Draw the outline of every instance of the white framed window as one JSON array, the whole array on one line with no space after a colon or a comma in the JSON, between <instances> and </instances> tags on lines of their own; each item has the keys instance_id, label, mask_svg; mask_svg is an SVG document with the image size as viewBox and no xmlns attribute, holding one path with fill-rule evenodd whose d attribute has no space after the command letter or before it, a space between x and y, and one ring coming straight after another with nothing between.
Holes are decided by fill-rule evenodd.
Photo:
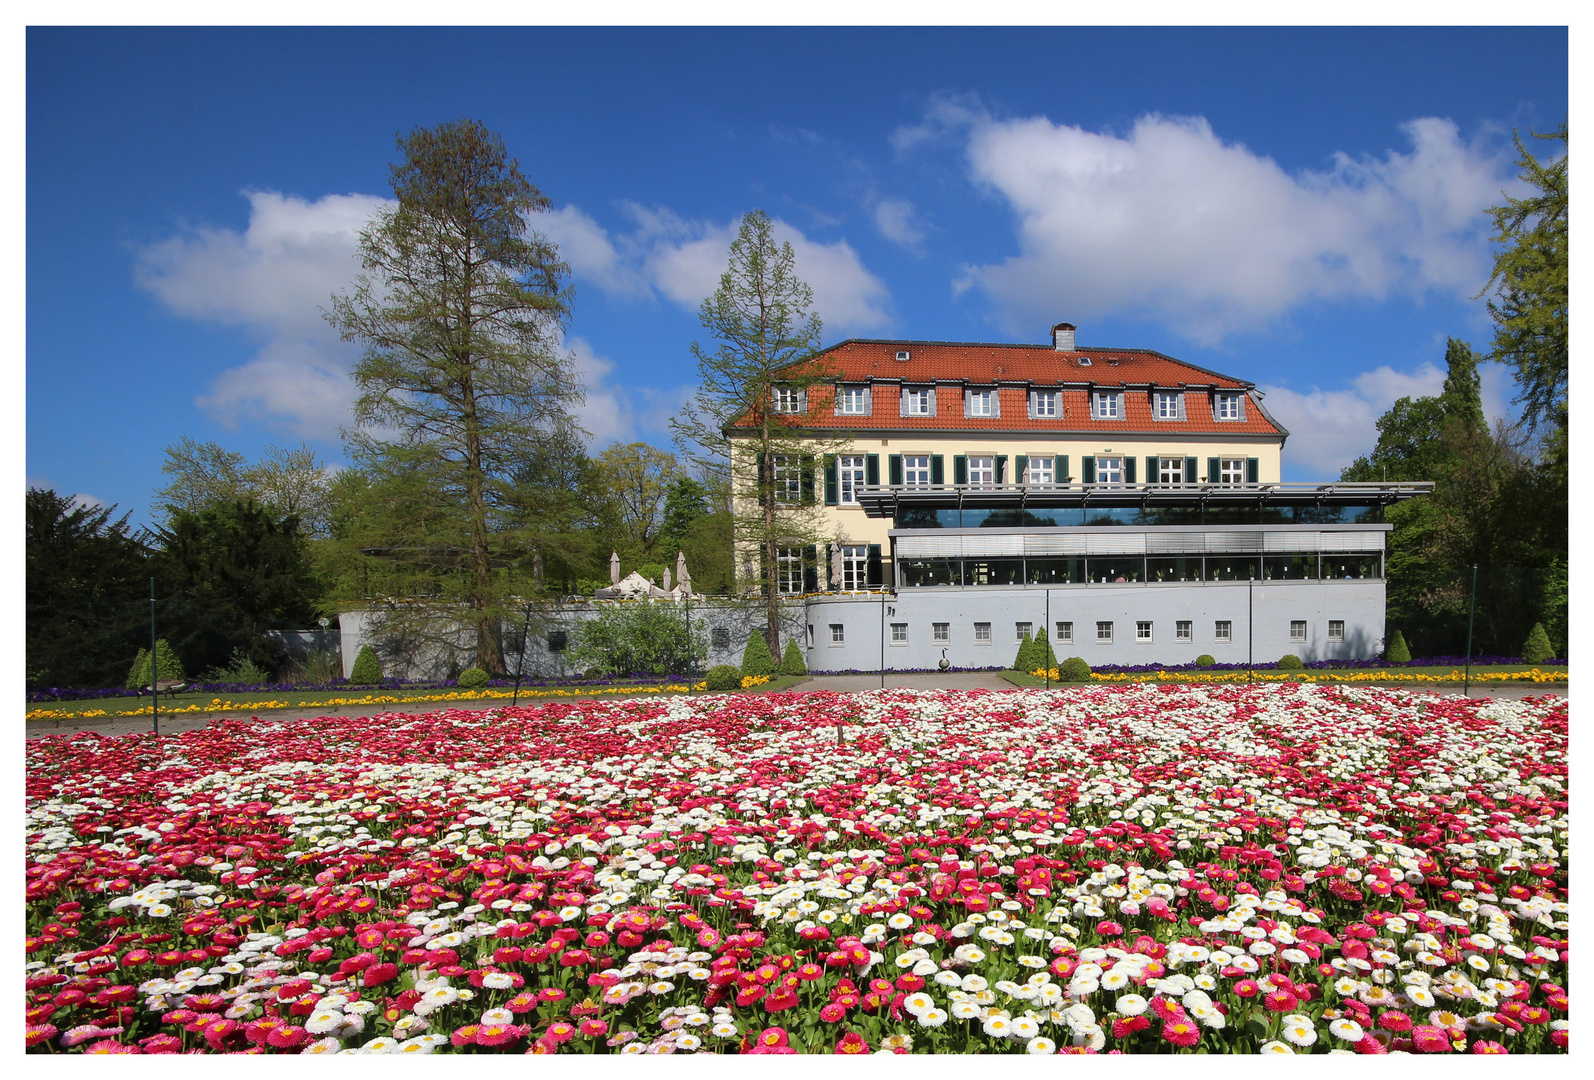
<instances>
[{"instance_id":1,"label":"white framed window","mask_svg":"<svg viewBox=\"0 0 1594 1080\"><path fill-rule=\"evenodd\" d=\"M933 641L939 643L950 642L950 624L945 622L932 623L932 629Z\"/></svg>"},{"instance_id":2,"label":"white framed window","mask_svg":"<svg viewBox=\"0 0 1594 1080\"><path fill-rule=\"evenodd\" d=\"M1232 640L1232 621L1228 620L1216 620L1214 626L1214 640L1221 642L1227 642Z\"/></svg>"},{"instance_id":3,"label":"white framed window","mask_svg":"<svg viewBox=\"0 0 1594 1080\"><path fill-rule=\"evenodd\" d=\"M777 503L800 503L802 494L801 459L795 455L775 455L772 459L772 474L774 497Z\"/></svg>"},{"instance_id":4,"label":"white framed window","mask_svg":"<svg viewBox=\"0 0 1594 1080\"><path fill-rule=\"evenodd\" d=\"M977 645L990 645L992 642L991 627L991 623L987 622L976 622L973 627L974 631L974 643Z\"/></svg>"},{"instance_id":5,"label":"white framed window","mask_svg":"<svg viewBox=\"0 0 1594 1080\"><path fill-rule=\"evenodd\" d=\"M1053 485L1056 481L1055 470L1055 459L1051 456L1029 456L1027 464L1027 483L1031 486Z\"/></svg>"},{"instance_id":6,"label":"white framed window","mask_svg":"<svg viewBox=\"0 0 1594 1080\"><path fill-rule=\"evenodd\" d=\"M1157 391L1153 393L1153 415L1158 420L1184 420L1183 395L1178 392Z\"/></svg>"},{"instance_id":7,"label":"white framed window","mask_svg":"<svg viewBox=\"0 0 1594 1080\"><path fill-rule=\"evenodd\" d=\"M890 643L895 646L904 646L908 644L908 628L906 623L892 623L890 626Z\"/></svg>"},{"instance_id":8,"label":"white framed window","mask_svg":"<svg viewBox=\"0 0 1594 1080\"><path fill-rule=\"evenodd\" d=\"M1215 395L1214 416L1218 421L1240 421L1244 420L1243 394L1236 392L1220 392Z\"/></svg>"},{"instance_id":9,"label":"white framed window","mask_svg":"<svg viewBox=\"0 0 1594 1080\"><path fill-rule=\"evenodd\" d=\"M1150 621L1136 621L1136 641L1142 643L1151 643L1153 640L1153 623Z\"/></svg>"},{"instance_id":10,"label":"white framed window","mask_svg":"<svg viewBox=\"0 0 1594 1080\"><path fill-rule=\"evenodd\" d=\"M829 624L830 636L830 643L832 647L839 646L844 644L844 628L843 624Z\"/></svg>"},{"instance_id":11,"label":"white framed window","mask_svg":"<svg viewBox=\"0 0 1594 1080\"><path fill-rule=\"evenodd\" d=\"M911 486L924 486L930 484L931 468L931 460L929 455L904 455L902 459L904 484Z\"/></svg>"},{"instance_id":12,"label":"white framed window","mask_svg":"<svg viewBox=\"0 0 1594 1080\"><path fill-rule=\"evenodd\" d=\"M807 630L806 645L811 648L815 646L817 642L816 632L814 624L807 624Z\"/></svg>"},{"instance_id":13,"label":"white framed window","mask_svg":"<svg viewBox=\"0 0 1594 1080\"><path fill-rule=\"evenodd\" d=\"M772 409L778 413L802 413L804 409L804 401L805 395L803 391L789 386L774 386L772 390Z\"/></svg>"},{"instance_id":14,"label":"white framed window","mask_svg":"<svg viewBox=\"0 0 1594 1080\"><path fill-rule=\"evenodd\" d=\"M1098 391L1093 394L1093 417L1098 420L1114 420L1121 419L1123 414L1121 392L1110 392Z\"/></svg>"},{"instance_id":15,"label":"white framed window","mask_svg":"<svg viewBox=\"0 0 1594 1080\"><path fill-rule=\"evenodd\" d=\"M869 411L869 392L867 387L859 386L844 386L838 388L836 396L836 411L838 415L867 415Z\"/></svg>"},{"instance_id":16,"label":"white framed window","mask_svg":"<svg viewBox=\"0 0 1594 1080\"><path fill-rule=\"evenodd\" d=\"M1022 642L1031 637L1033 632L1033 626L1032 622L1015 622L1015 640Z\"/></svg>"},{"instance_id":17,"label":"white framed window","mask_svg":"<svg viewBox=\"0 0 1594 1080\"><path fill-rule=\"evenodd\" d=\"M997 394L995 390L969 390L966 396L966 417L993 417L997 415Z\"/></svg>"},{"instance_id":18,"label":"white framed window","mask_svg":"<svg viewBox=\"0 0 1594 1080\"><path fill-rule=\"evenodd\" d=\"M1245 481L1245 458L1226 458L1220 460L1220 473L1218 482L1224 486L1241 486Z\"/></svg>"},{"instance_id":19,"label":"white framed window","mask_svg":"<svg viewBox=\"0 0 1594 1080\"><path fill-rule=\"evenodd\" d=\"M1177 457L1163 457L1158 459L1158 482L1164 484L1180 484L1185 482L1184 471L1185 459Z\"/></svg>"},{"instance_id":20,"label":"white framed window","mask_svg":"<svg viewBox=\"0 0 1594 1080\"><path fill-rule=\"evenodd\" d=\"M1190 620L1178 620L1176 623L1176 641L1188 642L1193 640L1193 622Z\"/></svg>"},{"instance_id":21,"label":"white framed window","mask_svg":"<svg viewBox=\"0 0 1594 1080\"><path fill-rule=\"evenodd\" d=\"M1098 644L1110 644L1113 640L1113 623L1110 621L1096 621L1096 640Z\"/></svg>"},{"instance_id":22,"label":"white framed window","mask_svg":"<svg viewBox=\"0 0 1594 1080\"><path fill-rule=\"evenodd\" d=\"M1290 625L1290 638L1291 642L1305 642L1307 639L1307 624L1306 620L1291 620Z\"/></svg>"},{"instance_id":23,"label":"white framed window","mask_svg":"<svg viewBox=\"0 0 1594 1080\"><path fill-rule=\"evenodd\" d=\"M868 549L867 545L843 545L841 549L842 559L842 579L841 588L845 591L862 591L867 589Z\"/></svg>"},{"instance_id":24,"label":"white framed window","mask_svg":"<svg viewBox=\"0 0 1594 1080\"><path fill-rule=\"evenodd\" d=\"M1331 642L1343 642L1345 639L1345 624L1343 620L1328 620L1328 640Z\"/></svg>"},{"instance_id":25,"label":"white framed window","mask_svg":"<svg viewBox=\"0 0 1594 1080\"><path fill-rule=\"evenodd\" d=\"M1030 397L1031 411L1031 418L1056 418L1060 413L1060 395L1058 391L1051 390L1039 391L1033 391Z\"/></svg>"},{"instance_id":26,"label":"white framed window","mask_svg":"<svg viewBox=\"0 0 1594 1080\"><path fill-rule=\"evenodd\" d=\"M801 547L778 547L777 552L776 578L778 592L787 595L794 595L803 593L803 568Z\"/></svg>"},{"instance_id":27,"label":"white framed window","mask_svg":"<svg viewBox=\"0 0 1594 1080\"><path fill-rule=\"evenodd\" d=\"M838 502L843 505L857 505L856 493L858 489L865 484L867 459L865 455L844 455L837 458L838 482Z\"/></svg>"},{"instance_id":28,"label":"white framed window","mask_svg":"<svg viewBox=\"0 0 1594 1080\"><path fill-rule=\"evenodd\" d=\"M1055 623L1056 631L1056 641L1060 644L1071 644L1073 641L1073 625L1072 621L1059 621Z\"/></svg>"},{"instance_id":29,"label":"white framed window","mask_svg":"<svg viewBox=\"0 0 1594 1080\"><path fill-rule=\"evenodd\" d=\"M902 393L902 414L906 416L934 416L934 391L930 388L905 388Z\"/></svg>"},{"instance_id":30,"label":"white framed window","mask_svg":"<svg viewBox=\"0 0 1594 1080\"><path fill-rule=\"evenodd\" d=\"M991 456L967 456L967 468L968 482L970 486L981 487L990 487L996 484L995 466L995 458Z\"/></svg>"},{"instance_id":31,"label":"white framed window","mask_svg":"<svg viewBox=\"0 0 1594 1080\"><path fill-rule=\"evenodd\" d=\"M1115 485L1123 483L1123 458L1098 456L1096 460L1095 479L1096 484L1111 484Z\"/></svg>"}]
</instances>

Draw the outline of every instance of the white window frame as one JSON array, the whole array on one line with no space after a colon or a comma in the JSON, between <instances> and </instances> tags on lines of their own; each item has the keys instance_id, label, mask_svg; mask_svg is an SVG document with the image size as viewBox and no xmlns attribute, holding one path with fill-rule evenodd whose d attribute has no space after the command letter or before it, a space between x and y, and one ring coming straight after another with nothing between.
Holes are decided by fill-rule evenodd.
<instances>
[{"instance_id":1,"label":"white window frame","mask_svg":"<svg viewBox=\"0 0 1594 1080\"><path fill-rule=\"evenodd\" d=\"M870 414L870 392L868 386L838 386L836 392L836 415L855 415L866 416Z\"/></svg>"},{"instance_id":2,"label":"white window frame","mask_svg":"<svg viewBox=\"0 0 1594 1080\"><path fill-rule=\"evenodd\" d=\"M772 410L777 413L792 414L800 414L805 412L805 401L806 395L804 391L793 387L776 385L772 389Z\"/></svg>"},{"instance_id":3,"label":"white window frame","mask_svg":"<svg viewBox=\"0 0 1594 1080\"><path fill-rule=\"evenodd\" d=\"M902 390L902 416L935 416L935 393L934 388L909 387Z\"/></svg>"},{"instance_id":4,"label":"white window frame","mask_svg":"<svg viewBox=\"0 0 1594 1080\"><path fill-rule=\"evenodd\" d=\"M1165 484L1182 484L1188 481L1184 475L1186 462L1184 457L1158 457L1158 483Z\"/></svg>"},{"instance_id":5,"label":"white window frame","mask_svg":"<svg viewBox=\"0 0 1594 1080\"><path fill-rule=\"evenodd\" d=\"M931 470L931 455L926 454L908 455L902 456L903 476L904 486L926 486L930 484Z\"/></svg>"},{"instance_id":6,"label":"white window frame","mask_svg":"<svg viewBox=\"0 0 1594 1080\"><path fill-rule=\"evenodd\" d=\"M777 592L782 595L800 595L804 592L802 548L793 546L781 546L776 548L776 578Z\"/></svg>"},{"instance_id":7,"label":"white window frame","mask_svg":"<svg viewBox=\"0 0 1594 1080\"><path fill-rule=\"evenodd\" d=\"M845 645L844 630L844 624L829 624L830 634L830 647L838 647Z\"/></svg>"},{"instance_id":8,"label":"white window frame","mask_svg":"<svg viewBox=\"0 0 1594 1080\"><path fill-rule=\"evenodd\" d=\"M1055 625L1056 631L1056 644L1073 644L1073 621L1057 621Z\"/></svg>"},{"instance_id":9,"label":"white window frame","mask_svg":"<svg viewBox=\"0 0 1594 1080\"><path fill-rule=\"evenodd\" d=\"M1339 643L1345 641L1345 620L1328 620L1327 641Z\"/></svg>"},{"instance_id":10,"label":"white window frame","mask_svg":"<svg viewBox=\"0 0 1594 1080\"><path fill-rule=\"evenodd\" d=\"M932 641L938 643L950 643L950 623L944 622L932 623Z\"/></svg>"},{"instance_id":11,"label":"white window frame","mask_svg":"<svg viewBox=\"0 0 1594 1080\"><path fill-rule=\"evenodd\" d=\"M1061 415L1060 391L1052 390L1035 390L1030 394L1030 419L1055 419Z\"/></svg>"},{"instance_id":12,"label":"white window frame","mask_svg":"<svg viewBox=\"0 0 1594 1080\"><path fill-rule=\"evenodd\" d=\"M1153 622L1149 620L1138 620L1136 623L1136 639L1137 643L1148 644L1153 642Z\"/></svg>"},{"instance_id":13,"label":"white window frame","mask_svg":"<svg viewBox=\"0 0 1594 1080\"><path fill-rule=\"evenodd\" d=\"M1154 391L1153 396L1153 416L1155 420L1164 421L1179 421L1185 419L1185 413L1182 393L1174 391Z\"/></svg>"},{"instance_id":14,"label":"white window frame","mask_svg":"<svg viewBox=\"0 0 1594 1080\"><path fill-rule=\"evenodd\" d=\"M1098 391L1093 394L1092 407L1093 418L1097 420L1118 420L1123 419L1122 392L1115 392Z\"/></svg>"},{"instance_id":15,"label":"white window frame","mask_svg":"<svg viewBox=\"0 0 1594 1080\"><path fill-rule=\"evenodd\" d=\"M972 390L965 391L965 417L970 418L994 418L999 416L999 398L996 389L982 390Z\"/></svg>"},{"instance_id":16,"label":"white window frame","mask_svg":"<svg viewBox=\"0 0 1594 1080\"><path fill-rule=\"evenodd\" d=\"M841 545L842 567L842 579L841 586L843 591L866 591L868 587L868 545Z\"/></svg>"},{"instance_id":17,"label":"white window frame","mask_svg":"<svg viewBox=\"0 0 1594 1080\"><path fill-rule=\"evenodd\" d=\"M1215 620L1214 625L1214 640L1220 642L1232 642L1232 620Z\"/></svg>"},{"instance_id":18,"label":"white window frame","mask_svg":"<svg viewBox=\"0 0 1594 1080\"><path fill-rule=\"evenodd\" d=\"M1109 621L1096 621L1096 644L1113 644L1113 622Z\"/></svg>"},{"instance_id":19,"label":"white window frame","mask_svg":"<svg viewBox=\"0 0 1594 1080\"><path fill-rule=\"evenodd\" d=\"M1175 641L1188 642L1193 641L1193 620L1176 620L1175 637Z\"/></svg>"},{"instance_id":20,"label":"white window frame","mask_svg":"<svg viewBox=\"0 0 1594 1080\"><path fill-rule=\"evenodd\" d=\"M1307 641L1307 620L1290 620L1290 641L1293 643L1303 643Z\"/></svg>"},{"instance_id":21,"label":"white window frame","mask_svg":"<svg viewBox=\"0 0 1594 1080\"><path fill-rule=\"evenodd\" d=\"M1215 392L1213 410L1214 419L1223 422L1241 422L1245 421L1244 393L1236 391Z\"/></svg>"},{"instance_id":22,"label":"white window frame","mask_svg":"<svg viewBox=\"0 0 1594 1080\"><path fill-rule=\"evenodd\" d=\"M893 646L906 646L908 643L908 625L905 623L890 623L890 644Z\"/></svg>"},{"instance_id":23,"label":"white window frame","mask_svg":"<svg viewBox=\"0 0 1594 1080\"><path fill-rule=\"evenodd\" d=\"M1033 622L1015 621L1015 641L1020 642L1027 640L1033 636Z\"/></svg>"},{"instance_id":24,"label":"white window frame","mask_svg":"<svg viewBox=\"0 0 1594 1080\"><path fill-rule=\"evenodd\" d=\"M975 622L973 626L974 636L974 644L981 646L990 646L992 643L991 622Z\"/></svg>"},{"instance_id":25,"label":"white window frame","mask_svg":"<svg viewBox=\"0 0 1594 1080\"><path fill-rule=\"evenodd\" d=\"M802 498L802 471L800 455L772 455L771 460L771 482L775 502L783 504L799 504Z\"/></svg>"},{"instance_id":26,"label":"white window frame","mask_svg":"<svg viewBox=\"0 0 1594 1080\"><path fill-rule=\"evenodd\" d=\"M994 487L996 483L996 460L994 455L967 455L966 459L967 479L969 487Z\"/></svg>"},{"instance_id":27,"label":"white window frame","mask_svg":"<svg viewBox=\"0 0 1594 1080\"><path fill-rule=\"evenodd\" d=\"M810 648L814 647L817 641L815 624L807 624L807 630L806 645Z\"/></svg>"},{"instance_id":28,"label":"white window frame","mask_svg":"<svg viewBox=\"0 0 1594 1080\"><path fill-rule=\"evenodd\" d=\"M867 473L867 455L842 455L837 458L838 500L839 505L857 505L856 489L865 484Z\"/></svg>"},{"instance_id":29,"label":"white window frame","mask_svg":"<svg viewBox=\"0 0 1594 1080\"><path fill-rule=\"evenodd\" d=\"M1241 486L1245 483L1246 471L1246 460L1242 458L1224 458L1219 460L1219 476L1216 481L1224 487L1236 487Z\"/></svg>"},{"instance_id":30,"label":"white window frame","mask_svg":"<svg viewBox=\"0 0 1594 1080\"><path fill-rule=\"evenodd\" d=\"M1120 486L1124 481L1124 457L1117 457L1095 456L1095 484ZM1113 474L1112 479L1104 479L1104 474ZM1103 463L1116 463L1110 466Z\"/></svg>"},{"instance_id":31,"label":"white window frame","mask_svg":"<svg viewBox=\"0 0 1594 1080\"><path fill-rule=\"evenodd\" d=\"M1048 486L1056 483L1056 458L1050 455L1029 456L1026 467L1026 483L1030 486Z\"/></svg>"}]
</instances>

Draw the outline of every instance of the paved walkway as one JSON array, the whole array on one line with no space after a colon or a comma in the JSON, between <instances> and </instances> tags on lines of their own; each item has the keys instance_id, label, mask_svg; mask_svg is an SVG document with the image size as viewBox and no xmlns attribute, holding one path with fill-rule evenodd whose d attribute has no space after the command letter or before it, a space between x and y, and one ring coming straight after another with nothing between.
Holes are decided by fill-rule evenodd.
<instances>
[{"instance_id":1,"label":"paved walkway","mask_svg":"<svg viewBox=\"0 0 1594 1080\"><path fill-rule=\"evenodd\" d=\"M214 719L253 721L280 721L332 716L360 717L391 713L418 714L453 708L486 711L509 706L507 701L480 702L389 704L331 707L319 706L251 712L162 714L160 726L163 735L206 728ZM940 689L1011 691L1017 688L996 672L952 672L920 674L885 674L886 688ZM38 720L26 722L26 736L30 739L90 730L106 736L150 732L150 716L117 718L90 718L78 720ZM787 689L795 691L855 692L880 689L880 675L817 675ZM1473 685L1471 698L1520 699L1527 696L1568 695L1567 687L1515 683ZM1420 692L1451 696L1461 696L1461 686L1409 687ZM538 698L524 700L523 705L591 699L560 699ZM633 695L602 695L603 700L620 700ZM1402 686L1394 683L1362 685Z\"/></svg>"}]
</instances>

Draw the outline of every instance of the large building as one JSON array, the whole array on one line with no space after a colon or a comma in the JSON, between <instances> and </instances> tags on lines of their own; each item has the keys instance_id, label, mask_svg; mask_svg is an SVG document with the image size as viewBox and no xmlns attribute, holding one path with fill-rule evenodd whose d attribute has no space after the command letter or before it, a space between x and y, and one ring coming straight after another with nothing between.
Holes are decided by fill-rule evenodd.
<instances>
[{"instance_id":1,"label":"large building","mask_svg":"<svg viewBox=\"0 0 1594 1080\"><path fill-rule=\"evenodd\" d=\"M774 388L772 406L816 444L837 450L773 462L777 479L790 478L790 499L822 502L829 550L783 548L776 576L782 592L804 601L808 665L815 671L997 666L1008 663L1020 637L1044 626L1060 652L1097 664L1184 663L1205 652L1222 661L1371 657L1384 648L1384 505L1425 492L1426 484L1282 484L1281 452L1289 433L1268 413L1254 385L1145 349L1082 347L1067 323L1054 327L1048 346L849 339L818 354L827 382L802 389Z\"/></svg>"}]
</instances>

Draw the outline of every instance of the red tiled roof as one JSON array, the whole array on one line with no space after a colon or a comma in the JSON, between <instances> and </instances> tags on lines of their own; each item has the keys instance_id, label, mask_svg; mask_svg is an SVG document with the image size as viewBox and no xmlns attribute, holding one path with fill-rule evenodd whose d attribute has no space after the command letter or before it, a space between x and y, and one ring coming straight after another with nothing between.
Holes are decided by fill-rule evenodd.
<instances>
[{"instance_id":1,"label":"red tiled roof","mask_svg":"<svg viewBox=\"0 0 1594 1080\"><path fill-rule=\"evenodd\" d=\"M870 416L835 416L832 387L817 385L808 389L808 408L798 422L801 427L850 430L999 431L1207 433L1283 436L1285 432L1269 420L1254 398L1246 402L1244 421L1217 421L1207 388L1250 391L1252 384L1191 365L1149 350L1080 348L1066 353L1047 346L849 340L823 351L818 359L841 383L872 383ZM900 385L921 386L938 383L936 417L900 416ZM964 417L961 386L998 388L999 417ZM1124 417L1118 420L1097 420L1092 416L1089 398L1091 388L1124 388ZM1153 419L1150 389L1186 389L1184 421ZM1059 387L1062 416L1031 419L1028 415L1028 388ZM896 360L898 352L910 353L909 361Z\"/></svg>"}]
</instances>

